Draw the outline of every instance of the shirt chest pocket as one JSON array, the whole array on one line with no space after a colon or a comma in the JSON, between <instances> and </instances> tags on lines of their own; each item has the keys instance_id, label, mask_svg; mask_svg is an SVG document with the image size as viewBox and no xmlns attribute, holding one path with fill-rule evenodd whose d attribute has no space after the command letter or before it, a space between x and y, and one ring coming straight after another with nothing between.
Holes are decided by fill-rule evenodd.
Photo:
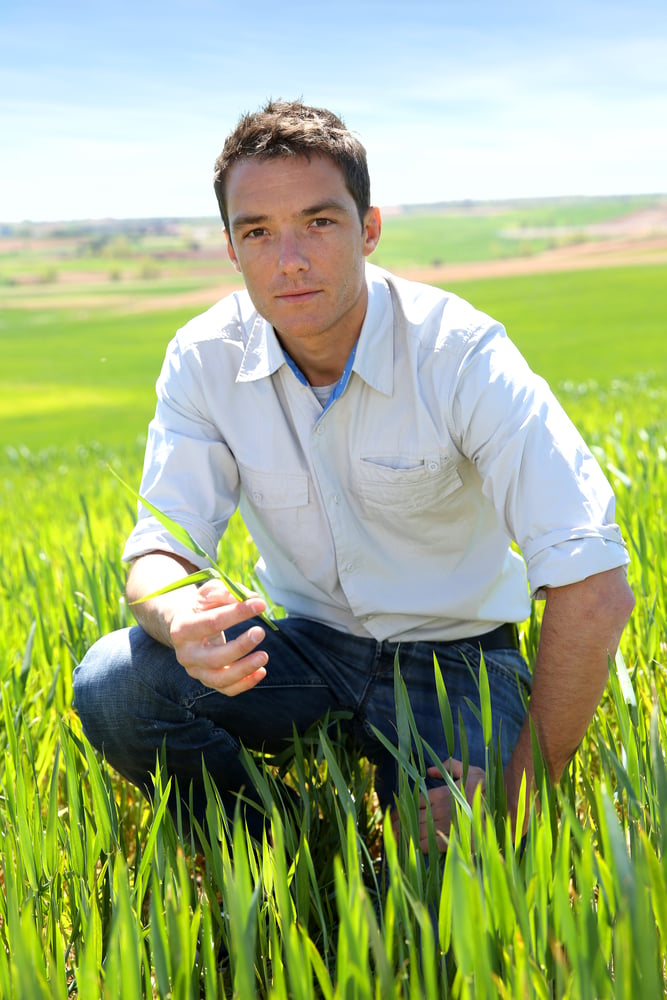
<instances>
[{"instance_id":1,"label":"shirt chest pocket","mask_svg":"<svg viewBox=\"0 0 667 1000\"><path fill-rule=\"evenodd\" d=\"M269 473L253 469L247 466L239 464L239 470L244 491L249 502L260 511L278 511L304 507L308 505L309 492L307 474L287 474Z\"/></svg>"},{"instance_id":2,"label":"shirt chest pocket","mask_svg":"<svg viewBox=\"0 0 667 1000\"><path fill-rule=\"evenodd\" d=\"M410 459L399 457L362 458L359 467L358 492L361 503L370 513L382 511L388 513L392 511L404 514L417 513L435 508L464 484L459 472L453 463L439 456L434 458Z\"/></svg>"}]
</instances>

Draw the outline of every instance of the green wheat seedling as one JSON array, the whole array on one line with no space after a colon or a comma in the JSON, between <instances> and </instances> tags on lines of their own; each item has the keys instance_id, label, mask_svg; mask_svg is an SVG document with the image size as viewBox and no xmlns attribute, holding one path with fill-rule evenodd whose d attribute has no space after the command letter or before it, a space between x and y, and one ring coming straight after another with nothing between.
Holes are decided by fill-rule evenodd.
<instances>
[{"instance_id":1,"label":"green wheat seedling","mask_svg":"<svg viewBox=\"0 0 667 1000\"><path fill-rule=\"evenodd\" d=\"M175 785L157 768L150 800L145 800L88 746L72 706L72 670L98 636L132 623L123 592L121 546L136 516L135 503L107 472L107 462L139 476L144 443L119 451L85 446L7 455L0 476L0 998L23 1000L198 997L217 1000L248 988L249 998L386 1000L550 997L557 1000L664 996L667 988L667 574L667 393L625 378L605 387L574 386L562 395L612 482L617 496L616 517L630 548L629 578L637 603L601 705L563 781L553 789L538 778L539 808L531 807L527 836L518 843L491 772L494 739L490 742L486 795L457 808L447 853L421 854L411 830L415 789L432 759L428 747L413 741L408 706L399 692L400 755L408 764L396 805L406 821L397 838L373 798L373 772L338 735L335 719L296 740L293 758L253 756L247 779L268 818L267 835L258 843L225 812L211 780L205 822L195 844L182 816L172 817L166 802ZM234 518L218 556L227 574L248 581L257 556L243 522ZM534 662L541 608L539 602L521 628L521 644L529 663ZM445 734L455 728L443 674L437 697ZM82 439L80 421L73 410L74 441ZM587 318L570 326L588 336ZM482 683L477 708L482 719Z\"/></svg>"},{"instance_id":2,"label":"green wheat seedling","mask_svg":"<svg viewBox=\"0 0 667 1000\"><path fill-rule=\"evenodd\" d=\"M210 565L145 596L134 603L141 603L189 585L197 585L212 579L220 579L231 593L239 602L256 595L241 583L233 580L225 573L221 566L223 554L223 537L218 546L217 559L213 560L191 535L188 531L140 494L122 479L114 469L110 467L110 471L131 494L154 515L157 520L170 532L174 539L201 558L205 559ZM264 612L257 616L274 631L278 628L274 621Z\"/></svg>"}]
</instances>

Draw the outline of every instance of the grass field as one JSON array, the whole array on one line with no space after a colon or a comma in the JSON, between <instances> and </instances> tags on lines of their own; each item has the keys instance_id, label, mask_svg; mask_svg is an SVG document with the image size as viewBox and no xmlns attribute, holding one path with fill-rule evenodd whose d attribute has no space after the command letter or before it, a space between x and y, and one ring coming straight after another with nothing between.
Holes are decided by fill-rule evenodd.
<instances>
[{"instance_id":1,"label":"grass field","mask_svg":"<svg viewBox=\"0 0 667 1000\"><path fill-rule=\"evenodd\" d=\"M151 220L89 224L27 224L0 228L0 284L10 296L27 284L52 292L62 282L66 287L72 278L103 282L110 294L118 293L126 284L134 284L137 292L161 278L167 282L206 283L224 268L226 257L219 222L215 217L199 220ZM387 210L382 240L376 256L377 263L390 268L431 265L434 261L460 262L510 257L588 240L590 225L609 223L664 204L664 196L631 196L611 198L589 198L507 202L415 207L408 211Z\"/></svg>"},{"instance_id":2,"label":"grass field","mask_svg":"<svg viewBox=\"0 0 667 1000\"><path fill-rule=\"evenodd\" d=\"M110 315L100 309L40 308L6 309L0 320L3 367L0 371L0 447L24 445L31 449L98 442L120 447L142 435L153 410L153 389L166 344L173 334L197 309L181 307L172 311ZM513 277L497 280L453 283L452 289L501 321L534 368L558 389L566 382L594 382L604 387L615 379L634 379L640 375L664 383L667 376L667 351L663 345L667 310L667 285L662 267L632 268Z\"/></svg>"},{"instance_id":3,"label":"grass field","mask_svg":"<svg viewBox=\"0 0 667 1000\"><path fill-rule=\"evenodd\" d=\"M138 480L145 426L153 408L153 386L166 343L193 308L141 312L84 305L89 286L76 286L55 305L47 285L42 306L20 285L9 287L0 332L0 690L5 727L0 730L0 998L226 997L325 998L644 997L664 996L667 955L667 591L667 353L663 345L667 303L664 275L654 266L464 282L452 288L502 320L533 366L551 380L615 486L618 518L631 549L630 581L638 601L602 704L571 768L558 789L542 788L542 811L534 814L524 848L511 838L490 752L488 799L461 813L448 855L420 856L411 840L416 814L410 776L419 785L420 760L406 750L411 720L397 680L401 740L396 750L405 778L400 799L406 833L396 843L376 813L368 767L347 754L331 727L305 741L289 779L300 795L297 809L281 801L273 770L248 763L260 793L275 803L272 843L254 844L222 816L213 794L200 849L176 830L166 810L165 780L158 771L153 802L143 803L86 745L71 707L71 671L96 636L131 620L123 595L122 543L133 521L133 505L109 471L108 462L132 483ZM228 572L250 581L255 552L242 523L235 519L225 551ZM533 662L538 606L522 628L522 649ZM220 944L229 950L228 962L217 964Z\"/></svg>"},{"instance_id":4,"label":"grass field","mask_svg":"<svg viewBox=\"0 0 667 1000\"><path fill-rule=\"evenodd\" d=\"M521 208L499 204L493 212L468 212L463 207L435 215L431 210L416 210L386 218L385 233L376 255L377 263L390 269L403 267L409 261L425 265L436 263L457 263L533 254L555 247L571 245L588 239L587 228L596 223L613 221L629 212L643 209L655 203L653 198L627 199L587 199L529 205Z\"/></svg>"}]
</instances>

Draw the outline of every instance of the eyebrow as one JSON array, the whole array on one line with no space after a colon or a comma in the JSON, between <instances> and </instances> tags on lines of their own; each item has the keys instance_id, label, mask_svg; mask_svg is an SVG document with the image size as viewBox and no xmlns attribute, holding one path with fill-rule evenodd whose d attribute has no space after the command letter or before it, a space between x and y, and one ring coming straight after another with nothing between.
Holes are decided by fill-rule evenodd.
<instances>
[{"instance_id":1,"label":"eyebrow","mask_svg":"<svg viewBox=\"0 0 667 1000\"><path fill-rule=\"evenodd\" d=\"M349 208L345 203L335 199L329 199L327 200L305 208L298 213L298 217L303 218L313 217L332 210L349 213ZM246 226L259 226L267 222L270 217L265 214L256 214L247 213L236 216L231 222L231 227L234 231Z\"/></svg>"}]
</instances>

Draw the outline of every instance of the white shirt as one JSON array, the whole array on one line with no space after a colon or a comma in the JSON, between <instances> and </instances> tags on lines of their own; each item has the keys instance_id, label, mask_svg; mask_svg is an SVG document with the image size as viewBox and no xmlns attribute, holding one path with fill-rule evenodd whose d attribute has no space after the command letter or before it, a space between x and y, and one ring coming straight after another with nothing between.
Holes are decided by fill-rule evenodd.
<instances>
[{"instance_id":1,"label":"white shirt","mask_svg":"<svg viewBox=\"0 0 667 1000\"><path fill-rule=\"evenodd\" d=\"M369 304L357 346L324 409L291 359L287 359L271 326L256 312L246 292L234 293L186 325L170 344L158 383L156 415L150 424L141 493L185 527L211 557L237 505L261 555L256 571L271 597L291 614L309 617L355 634L390 640L453 639L481 634L506 621L523 621L530 613L529 592L542 597L544 587L564 585L629 562L614 516L614 497L601 469L544 381L533 373L499 324L453 294L398 278L368 263ZM180 553L198 565L195 554L181 547L144 508L123 552L127 561L154 549Z\"/></svg>"}]
</instances>

